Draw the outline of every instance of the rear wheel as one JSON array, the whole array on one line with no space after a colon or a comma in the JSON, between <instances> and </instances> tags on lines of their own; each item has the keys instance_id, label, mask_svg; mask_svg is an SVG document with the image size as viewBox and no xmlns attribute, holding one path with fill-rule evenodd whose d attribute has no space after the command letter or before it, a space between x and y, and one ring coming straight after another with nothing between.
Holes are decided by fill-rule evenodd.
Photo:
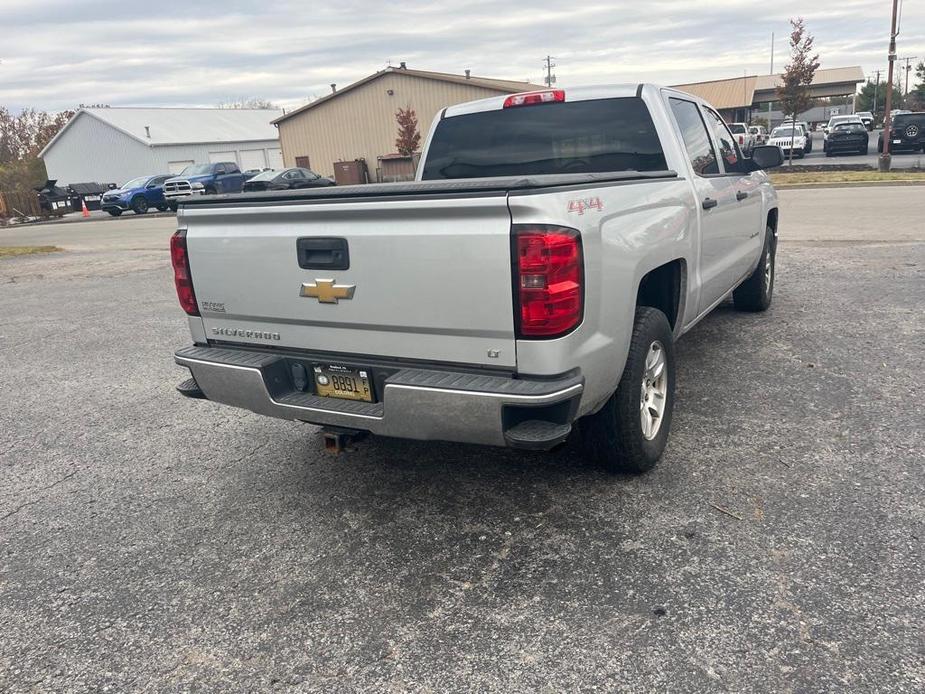
<instances>
[{"instance_id":1,"label":"rear wheel","mask_svg":"<svg viewBox=\"0 0 925 694\"><path fill-rule=\"evenodd\" d=\"M131 207L134 213L139 215L147 213L149 205L147 199L142 196L136 196L132 201Z\"/></svg>"},{"instance_id":2,"label":"rear wheel","mask_svg":"<svg viewBox=\"0 0 925 694\"><path fill-rule=\"evenodd\" d=\"M623 373L617 389L598 412L580 420L582 439L587 454L609 472L638 474L651 470L665 450L669 433L674 401L675 379L675 366L673 336L667 317L659 310L648 307L637 307L632 338Z\"/></svg>"},{"instance_id":3,"label":"rear wheel","mask_svg":"<svg viewBox=\"0 0 925 694\"><path fill-rule=\"evenodd\" d=\"M122 214L122 210L118 209L111 209L107 210L110 215L116 217L120 216Z\"/></svg>"},{"instance_id":4,"label":"rear wheel","mask_svg":"<svg viewBox=\"0 0 925 694\"><path fill-rule=\"evenodd\" d=\"M773 292L776 260L776 233L769 224L766 229L764 248L757 267L751 275L738 287L733 292L733 299L736 309L742 311L757 312L764 311L770 306Z\"/></svg>"},{"instance_id":5,"label":"rear wheel","mask_svg":"<svg viewBox=\"0 0 925 694\"><path fill-rule=\"evenodd\" d=\"M158 204L156 208L158 211L163 212L167 211L169 209L167 204Z\"/></svg>"}]
</instances>

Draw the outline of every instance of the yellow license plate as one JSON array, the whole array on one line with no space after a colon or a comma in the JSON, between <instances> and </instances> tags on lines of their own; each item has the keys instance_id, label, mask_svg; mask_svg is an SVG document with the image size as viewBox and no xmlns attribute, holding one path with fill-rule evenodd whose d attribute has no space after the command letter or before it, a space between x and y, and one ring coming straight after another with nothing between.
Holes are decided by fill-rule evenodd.
<instances>
[{"instance_id":1,"label":"yellow license plate","mask_svg":"<svg viewBox=\"0 0 925 694\"><path fill-rule=\"evenodd\" d=\"M338 365L327 364L313 366L313 375L317 396L373 402L373 395L370 382L369 372L363 369L355 369Z\"/></svg>"}]
</instances>

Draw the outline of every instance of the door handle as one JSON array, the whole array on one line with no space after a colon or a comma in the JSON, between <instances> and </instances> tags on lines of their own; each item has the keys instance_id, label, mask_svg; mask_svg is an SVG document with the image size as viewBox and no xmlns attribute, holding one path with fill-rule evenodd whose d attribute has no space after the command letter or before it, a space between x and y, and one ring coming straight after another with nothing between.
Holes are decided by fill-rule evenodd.
<instances>
[{"instance_id":1,"label":"door handle","mask_svg":"<svg viewBox=\"0 0 925 694\"><path fill-rule=\"evenodd\" d=\"M739 191L736 193L736 197L737 201L740 201L746 199L749 195L749 193L744 191Z\"/></svg>"},{"instance_id":2,"label":"door handle","mask_svg":"<svg viewBox=\"0 0 925 694\"><path fill-rule=\"evenodd\" d=\"M297 243L297 253L299 266L304 269L335 270L349 270L349 251L347 240L342 238L324 238L312 237L310 238L298 238Z\"/></svg>"},{"instance_id":3,"label":"door handle","mask_svg":"<svg viewBox=\"0 0 925 694\"><path fill-rule=\"evenodd\" d=\"M718 205L718 201L714 199L707 197L702 202L702 206L705 210L713 208Z\"/></svg>"}]
</instances>

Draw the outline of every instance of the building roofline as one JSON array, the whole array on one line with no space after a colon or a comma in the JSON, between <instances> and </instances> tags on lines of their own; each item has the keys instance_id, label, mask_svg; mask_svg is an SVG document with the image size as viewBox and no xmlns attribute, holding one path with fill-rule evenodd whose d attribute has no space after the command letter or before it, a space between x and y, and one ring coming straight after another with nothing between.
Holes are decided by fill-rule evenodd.
<instances>
[{"instance_id":1,"label":"building roofline","mask_svg":"<svg viewBox=\"0 0 925 694\"><path fill-rule=\"evenodd\" d=\"M460 84L465 84L494 90L500 93L513 93L533 89L543 89L543 86L514 80L503 80L473 76L458 75L447 73L400 68L390 66L358 80L335 92L328 94L289 112L271 121L274 126L292 117L329 101L352 90L369 83L388 74L393 74L418 77L438 81Z\"/></svg>"},{"instance_id":2,"label":"building roofline","mask_svg":"<svg viewBox=\"0 0 925 694\"><path fill-rule=\"evenodd\" d=\"M145 146L152 147L152 143L148 142L134 134L96 115L92 110L85 108L80 108L45 146L38 154L38 158L43 158L46 153L56 142L76 121L81 114L85 114L114 129Z\"/></svg>"}]
</instances>

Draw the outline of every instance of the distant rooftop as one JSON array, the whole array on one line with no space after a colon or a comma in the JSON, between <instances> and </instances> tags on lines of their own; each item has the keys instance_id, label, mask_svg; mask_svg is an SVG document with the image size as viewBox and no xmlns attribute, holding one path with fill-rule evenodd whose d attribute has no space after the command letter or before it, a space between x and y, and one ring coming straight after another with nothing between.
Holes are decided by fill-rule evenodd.
<instances>
[{"instance_id":1,"label":"distant rooftop","mask_svg":"<svg viewBox=\"0 0 925 694\"><path fill-rule=\"evenodd\" d=\"M718 109L742 108L751 106L758 96L761 102L775 99L773 92L781 81L781 74L775 75L753 75L726 79L676 85L673 88L690 93L703 99ZM821 69L816 71L812 86L814 90L843 86L847 93L853 93L857 84L865 80L864 73L860 66L839 68ZM829 95L830 88L825 95Z\"/></svg>"},{"instance_id":2,"label":"distant rooftop","mask_svg":"<svg viewBox=\"0 0 925 694\"><path fill-rule=\"evenodd\" d=\"M266 109L173 108L103 107L105 108L81 108L74 117L43 150L42 155L78 117L92 117L108 124L140 142L152 146L175 144L200 144L230 142L278 140L278 132L272 122L282 111Z\"/></svg>"},{"instance_id":3,"label":"distant rooftop","mask_svg":"<svg viewBox=\"0 0 925 694\"><path fill-rule=\"evenodd\" d=\"M429 71L411 69L404 67L394 67L390 66L365 77L299 108L288 112L277 118L274 122L279 122L336 98L358 87L389 74L414 77L458 84L463 84L496 90L500 93L514 93L547 88L542 85L538 85L525 81L516 81Z\"/></svg>"}]
</instances>

